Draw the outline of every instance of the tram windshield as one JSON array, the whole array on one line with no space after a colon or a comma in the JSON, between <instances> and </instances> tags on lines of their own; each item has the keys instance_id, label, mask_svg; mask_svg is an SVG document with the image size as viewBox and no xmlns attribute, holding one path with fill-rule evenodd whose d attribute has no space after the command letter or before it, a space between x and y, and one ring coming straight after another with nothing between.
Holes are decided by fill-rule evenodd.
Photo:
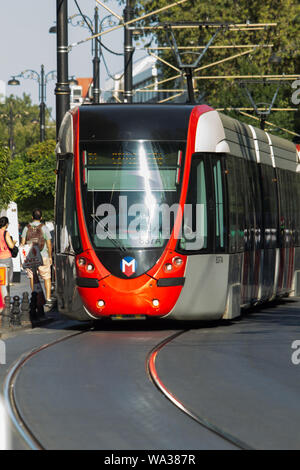
<instances>
[{"instance_id":1,"label":"tram windshield","mask_svg":"<svg viewBox=\"0 0 300 470\"><path fill-rule=\"evenodd\" d=\"M146 248L162 248L170 237L178 208L186 142L182 141L140 141L120 141L82 142L80 150L82 175L82 186L86 220L90 238L95 248L128 250Z\"/></svg>"}]
</instances>

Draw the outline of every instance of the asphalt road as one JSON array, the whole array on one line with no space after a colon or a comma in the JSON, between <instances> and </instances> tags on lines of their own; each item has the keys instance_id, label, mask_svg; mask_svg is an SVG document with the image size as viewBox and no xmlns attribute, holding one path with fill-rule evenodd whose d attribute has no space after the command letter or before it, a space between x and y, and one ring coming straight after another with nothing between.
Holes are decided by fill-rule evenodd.
<instances>
[{"instance_id":1,"label":"asphalt road","mask_svg":"<svg viewBox=\"0 0 300 470\"><path fill-rule=\"evenodd\" d=\"M103 449L107 450L144 449L166 450L233 449L237 446L196 422L173 405L155 386L149 378L146 362L149 352L163 340L178 331L184 332L157 352L156 365L158 375L168 390L198 417L221 431L242 441L252 449L300 449L299 421L300 417L300 366L292 362L292 343L300 338L300 299L290 299L278 305L252 312L231 323L222 322L210 324L126 322L100 323L95 330L88 330L88 326L59 324L21 334L7 340L8 364L24 351L62 337L69 332L87 330L82 334L50 347L33 356L20 371L15 386L17 403L25 422L46 449ZM27 448L15 434L13 441L13 448ZM0 368L0 379L4 379L6 369Z\"/></svg>"}]
</instances>

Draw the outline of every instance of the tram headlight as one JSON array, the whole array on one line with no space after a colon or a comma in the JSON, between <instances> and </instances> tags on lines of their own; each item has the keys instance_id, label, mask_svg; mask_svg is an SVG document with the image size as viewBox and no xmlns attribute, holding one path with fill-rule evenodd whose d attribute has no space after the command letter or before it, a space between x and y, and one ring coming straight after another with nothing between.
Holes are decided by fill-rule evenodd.
<instances>
[{"instance_id":1,"label":"tram headlight","mask_svg":"<svg viewBox=\"0 0 300 470\"><path fill-rule=\"evenodd\" d=\"M90 272L94 271L95 267L92 263L89 263L86 268L87 271Z\"/></svg>"},{"instance_id":2,"label":"tram headlight","mask_svg":"<svg viewBox=\"0 0 300 470\"><path fill-rule=\"evenodd\" d=\"M105 306L105 301L101 299L97 301L97 307L102 308Z\"/></svg>"},{"instance_id":3,"label":"tram headlight","mask_svg":"<svg viewBox=\"0 0 300 470\"><path fill-rule=\"evenodd\" d=\"M174 257L172 261L173 263L176 267L180 267L183 263L183 259L179 257Z\"/></svg>"},{"instance_id":4,"label":"tram headlight","mask_svg":"<svg viewBox=\"0 0 300 470\"><path fill-rule=\"evenodd\" d=\"M81 256L78 260L78 265L81 266L85 266L86 264L86 259L82 257Z\"/></svg>"},{"instance_id":5,"label":"tram headlight","mask_svg":"<svg viewBox=\"0 0 300 470\"><path fill-rule=\"evenodd\" d=\"M170 263L166 263L164 266L165 273L166 272L171 272L173 268L172 264Z\"/></svg>"},{"instance_id":6,"label":"tram headlight","mask_svg":"<svg viewBox=\"0 0 300 470\"><path fill-rule=\"evenodd\" d=\"M158 307L159 305L159 300L158 299L154 299L153 298L152 303L154 307Z\"/></svg>"}]
</instances>

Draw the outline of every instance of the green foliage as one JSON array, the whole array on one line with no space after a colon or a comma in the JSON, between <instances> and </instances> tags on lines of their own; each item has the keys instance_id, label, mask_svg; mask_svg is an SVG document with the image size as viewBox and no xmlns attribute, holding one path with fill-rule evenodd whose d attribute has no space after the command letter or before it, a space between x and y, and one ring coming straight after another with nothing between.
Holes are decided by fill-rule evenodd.
<instances>
[{"instance_id":1,"label":"green foliage","mask_svg":"<svg viewBox=\"0 0 300 470\"><path fill-rule=\"evenodd\" d=\"M6 102L0 105L0 133L2 140L5 144L0 144L0 175L1 179L0 194L0 207L12 200L18 204L19 219L21 223L30 220L32 211L35 207L39 207L43 210L45 218L53 218L53 214L55 183L55 176L54 172L56 163L54 151L55 147L55 126L50 121L50 113L46 109L46 136L48 140L39 144L40 135L39 122L39 105L33 105L29 95L23 94L22 98L11 96L6 98ZM12 151L12 159L10 155L9 145Z\"/></svg>"},{"instance_id":2,"label":"green foliage","mask_svg":"<svg viewBox=\"0 0 300 470\"><path fill-rule=\"evenodd\" d=\"M15 156L9 168L8 176L13 183L14 192L13 197L14 201L18 204L19 216L20 222L27 222L31 217L32 210L37 207L43 210L44 219L53 219L54 213L55 174L56 161L55 152L56 140L47 140L41 143L35 144L28 149L24 154L20 154Z\"/></svg>"},{"instance_id":3,"label":"green foliage","mask_svg":"<svg viewBox=\"0 0 300 470\"><path fill-rule=\"evenodd\" d=\"M12 189L12 184L9 178L7 170L10 164L11 155L8 147L1 142L0 143L0 200L0 209L6 206L12 199L13 190Z\"/></svg>"},{"instance_id":4,"label":"green foliage","mask_svg":"<svg viewBox=\"0 0 300 470\"><path fill-rule=\"evenodd\" d=\"M226 45L225 49L209 49L201 60L198 67L203 67L194 75L201 78L195 79L198 101L207 103L215 108L246 107L252 108L245 92L239 85L238 79L202 79L208 76L298 74L300 67L300 7L299 0L216 0L212 2L195 0L189 0L184 3L173 7L145 20L140 24L148 26L158 23L188 21L243 24L248 23L277 23L277 27L267 27L262 30L243 31L239 29L232 31L225 29L219 32L212 45ZM191 46L190 53L193 46L205 46L214 33L215 29L203 27L195 29L181 29L174 32L178 46ZM268 119L278 126L300 133L300 113L300 112L274 111ZM270 104L279 82L269 83L262 82L248 85L255 103L266 103ZM167 0L132 0L131 4L135 10L135 18L175 2ZM292 92L291 82L282 81L280 91L273 107L278 108L297 108L291 101ZM149 38L153 37L152 46L170 46L165 30L156 30L147 34ZM236 45L260 45L249 53L209 67L204 67L209 65L248 50L229 47ZM161 58L177 67L179 66L173 51L162 50L157 53ZM177 75L174 70L160 63L160 71L164 79ZM187 64L193 63L198 55L188 53L182 56L182 61ZM245 117L238 112L230 112L233 117L257 125L253 119ZM182 85L182 79L167 82L167 88L177 88ZM281 136L291 139L291 135L281 132ZM119 4L126 5L126 0L119 0Z\"/></svg>"},{"instance_id":5,"label":"green foliage","mask_svg":"<svg viewBox=\"0 0 300 470\"><path fill-rule=\"evenodd\" d=\"M12 95L6 98L6 102L4 104L0 104L0 131L1 139L10 147L12 147L13 154L17 154L25 152L27 148L34 144L39 142L40 135L39 126L39 106L32 104L31 99L29 95L23 94L23 98L15 97ZM55 137L55 129L54 124L50 122L50 112L46 108L46 137L50 139ZM13 142L13 146L9 146L11 141Z\"/></svg>"}]
</instances>

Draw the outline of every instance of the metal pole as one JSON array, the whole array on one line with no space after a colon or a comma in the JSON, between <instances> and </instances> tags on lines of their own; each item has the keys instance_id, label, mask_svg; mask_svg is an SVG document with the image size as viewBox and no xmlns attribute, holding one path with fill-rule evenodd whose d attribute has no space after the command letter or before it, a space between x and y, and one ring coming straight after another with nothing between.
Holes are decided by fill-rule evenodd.
<instances>
[{"instance_id":1,"label":"metal pole","mask_svg":"<svg viewBox=\"0 0 300 470\"><path fill-rule=\"evenodd\" d=\"M193 81L192 69L190 68L186 68L185 71L186 78L187 82L188 94L188 102L192 104L196 103L195 102L194 92Z\"/></svg>"},{"instance_id":2,"label":"metal pole","mask_svg":"<svg viewBox=\"0 0 300 470\"><path fill-rule=\"evenodd\" d=\"M67 0L56 0L57 12L57 81L55 90L56 100L56 135L58 136L59 129L65 113L67 112L70 107L70 89L68 79L68 25Z\"/></svg>"},{"instance_id":3,"label":"metal pole","mask_svg":"<svg viewBox=\"0 0 300 470\"><path fill-rule=\"evenodd\" d=\"M45 139L45 95L44 91L45 87L45 82L44 65L41 65L40 84L40 142L43 142Z\"/></svg>"},{"instance_id":4,"label":"metal pole","mask_svg":"<svg viewBox=\"0 0 300 470\"><path fill-rule=\"evenodd\" d=\"M9 147L12 154L13 156L14 154L14 146L15 148L14 141L14 117L12 109L12 105L10 102L9 115L9 120L8 118L9 126Z\"/></svg>"},{"instance_id":5,"label":"metal pole","mask_svg":"<svg viewBox=\"0 0 300 470\"><path fill-rule=\"evenodd\" d=\"M132 87L133 89L132 70L132 58L133 54L132 37L132 30L125 26L124 27L124 103L132 103L132 98L133 94ZM126 0L126 6L124 10L124 22L127 23L132 19L133 15L132 0Z\"/></svg>"},{"instance_id":6,"label":"metal pole","mask_svg":"<svg viewBox=\"0 0 300 470\"><path fill-rule=\"evenodd\" d=\"M100 100L100 84L99 65L100 61L99 56L99 49L98 38L95 38L94 47L93 69L93 100L95 104L99 104ZM94 34L98 34L99 17L98 12L98 7L95 7L94 24Z\"/></svg>"},{"instance_id":7,"label":"metal pole","mask_svg":"<svg viewBox=\"0 0 300 470\"><path fill-rule=\"evenodd\" d=\"M266 117L267 116L261 116L260 119L260 129L263 130L265 129Z\"/></svg>"}]
</instances>

